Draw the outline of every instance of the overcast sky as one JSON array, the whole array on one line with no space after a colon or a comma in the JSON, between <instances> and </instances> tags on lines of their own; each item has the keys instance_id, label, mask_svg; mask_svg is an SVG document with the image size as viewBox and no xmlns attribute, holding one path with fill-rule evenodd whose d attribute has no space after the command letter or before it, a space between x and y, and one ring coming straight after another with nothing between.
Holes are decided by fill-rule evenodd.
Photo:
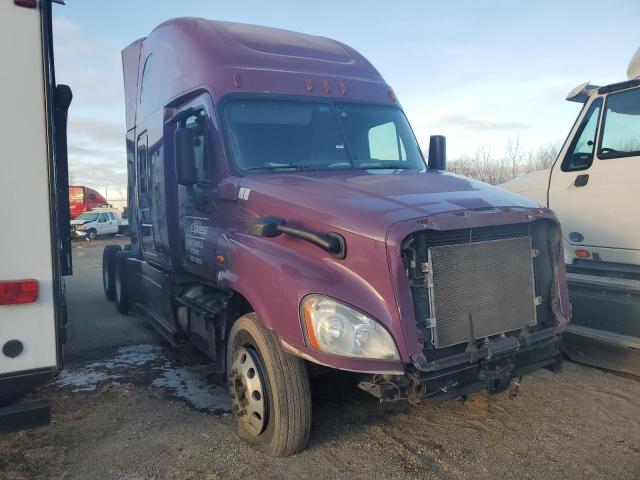
<instances>
[{"instance_id":1,"label":"overcast sky","mask_svg":"<svg viewBox=\"0 0 640 480\"><path fill-rule=\"evenodd\" d=\"M585 80L599 85L624 80L628 62L640 43L640 0L581 1L575 0L501 1L454 0L442 1L412 0L378 1L352 0L303 2L291 0L220 1L210 0L66 0L67 6L54 5L54 29L58 82L70 84L74 92L69 124L70 163L74 182L109 190L110 198L126 188L124 105L120 51L133 40L147 35L156 25L172 17L192 16L265 25L331 37L351 45L370 60L395 90L425 151L430 134L447 135L449 158L472 153L481 145L489 145L494 153L500 156L508 139L518 136L526 149L565 139L580 106L564 101L565 94Z\"/></svg>"}]
</instances>

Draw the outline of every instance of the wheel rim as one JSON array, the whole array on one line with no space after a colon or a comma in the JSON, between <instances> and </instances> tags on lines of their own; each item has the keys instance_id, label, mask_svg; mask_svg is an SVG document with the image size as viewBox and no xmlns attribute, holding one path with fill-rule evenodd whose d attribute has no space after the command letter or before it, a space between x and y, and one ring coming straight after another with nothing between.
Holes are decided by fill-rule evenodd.
<instances>
[{"instance_id":1,"label":"wheel rim","mask_svg":"<svg viewBox=\"0 0 640 480\"><path fill-rule=\"evenodd\" d=\"M229 381L233 407L236 417L248 433L255 437L262 433L267 423L266 400L263 373L257 353L251 349L238 347L231 369L231 373Z\"/></svg>"}]
</instances>

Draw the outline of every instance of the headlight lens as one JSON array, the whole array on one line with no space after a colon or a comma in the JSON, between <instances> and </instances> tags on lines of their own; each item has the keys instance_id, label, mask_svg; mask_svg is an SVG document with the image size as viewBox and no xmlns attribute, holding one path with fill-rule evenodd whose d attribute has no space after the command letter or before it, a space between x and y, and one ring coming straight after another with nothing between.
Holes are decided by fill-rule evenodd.
<instances>
[{"instance_id":1,"label":"headlight lens","mask_svg":"<svg viewBox=\"0 0 640 480\"><path fill-rule=\"evenodd\" d=\"M325 353L350 357L381 360L399 360L399 355L394 340L386 329L377 321L358 310L346 304L332 298L320 295L309 295L303 299L301 309L308 342L314 348Z\"/></svg>"},{"instance_id":2,"label":"headlight lens","mask_svg":"<svg viewBox=\"0 0 640 480\"><path fill-rule=\"evenodd\" d=\"M76 225L76 229L80 231L84 231L85 229L86 228L82 225L78 225L77 227Z\"/></svg>"}]
</instances>

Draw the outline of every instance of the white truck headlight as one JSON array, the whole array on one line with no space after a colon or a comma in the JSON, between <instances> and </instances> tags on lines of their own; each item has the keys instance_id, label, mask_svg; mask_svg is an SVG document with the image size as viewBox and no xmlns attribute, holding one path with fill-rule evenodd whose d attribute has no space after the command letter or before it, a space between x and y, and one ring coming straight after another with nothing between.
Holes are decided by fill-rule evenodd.
<instances>
[{"instance_id":1,"label":"white truck headlight","mask_svg":"<svg viewBox=\"0 0 640 480\"><path fill-rule=\"evenodd\" d=\"M301 314L308 343L317 350L329 354L366 359L385 360L399 360L399 354L392 336L383 326L371 317L349 305L327 296L313 294L304 298L301 304Z\"/></svg>"}]
</instances>

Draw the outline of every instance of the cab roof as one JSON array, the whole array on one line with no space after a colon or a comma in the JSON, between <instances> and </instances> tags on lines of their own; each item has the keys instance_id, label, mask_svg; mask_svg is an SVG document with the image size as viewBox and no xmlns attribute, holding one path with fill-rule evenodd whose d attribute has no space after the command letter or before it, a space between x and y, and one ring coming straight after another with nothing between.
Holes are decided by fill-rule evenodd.
<instances>
[{"instance_id":1,"label":"cab roof","mask_svg":"<svg viewBox=\"0 0 640 480\"><path fill-rule=\"evenodd\" d=\"M154 29L148 37L138 40L123 50L123 58L128 130L156 109L181 102L184 96L199 89L209 90L215 101L224 95L235 92L272 93L345 98L393 104L396 100L383 78L368 60L347 45L328 38L268 27L193 18L177 18L163 23Z\"/></svg>"}]
</instances>

